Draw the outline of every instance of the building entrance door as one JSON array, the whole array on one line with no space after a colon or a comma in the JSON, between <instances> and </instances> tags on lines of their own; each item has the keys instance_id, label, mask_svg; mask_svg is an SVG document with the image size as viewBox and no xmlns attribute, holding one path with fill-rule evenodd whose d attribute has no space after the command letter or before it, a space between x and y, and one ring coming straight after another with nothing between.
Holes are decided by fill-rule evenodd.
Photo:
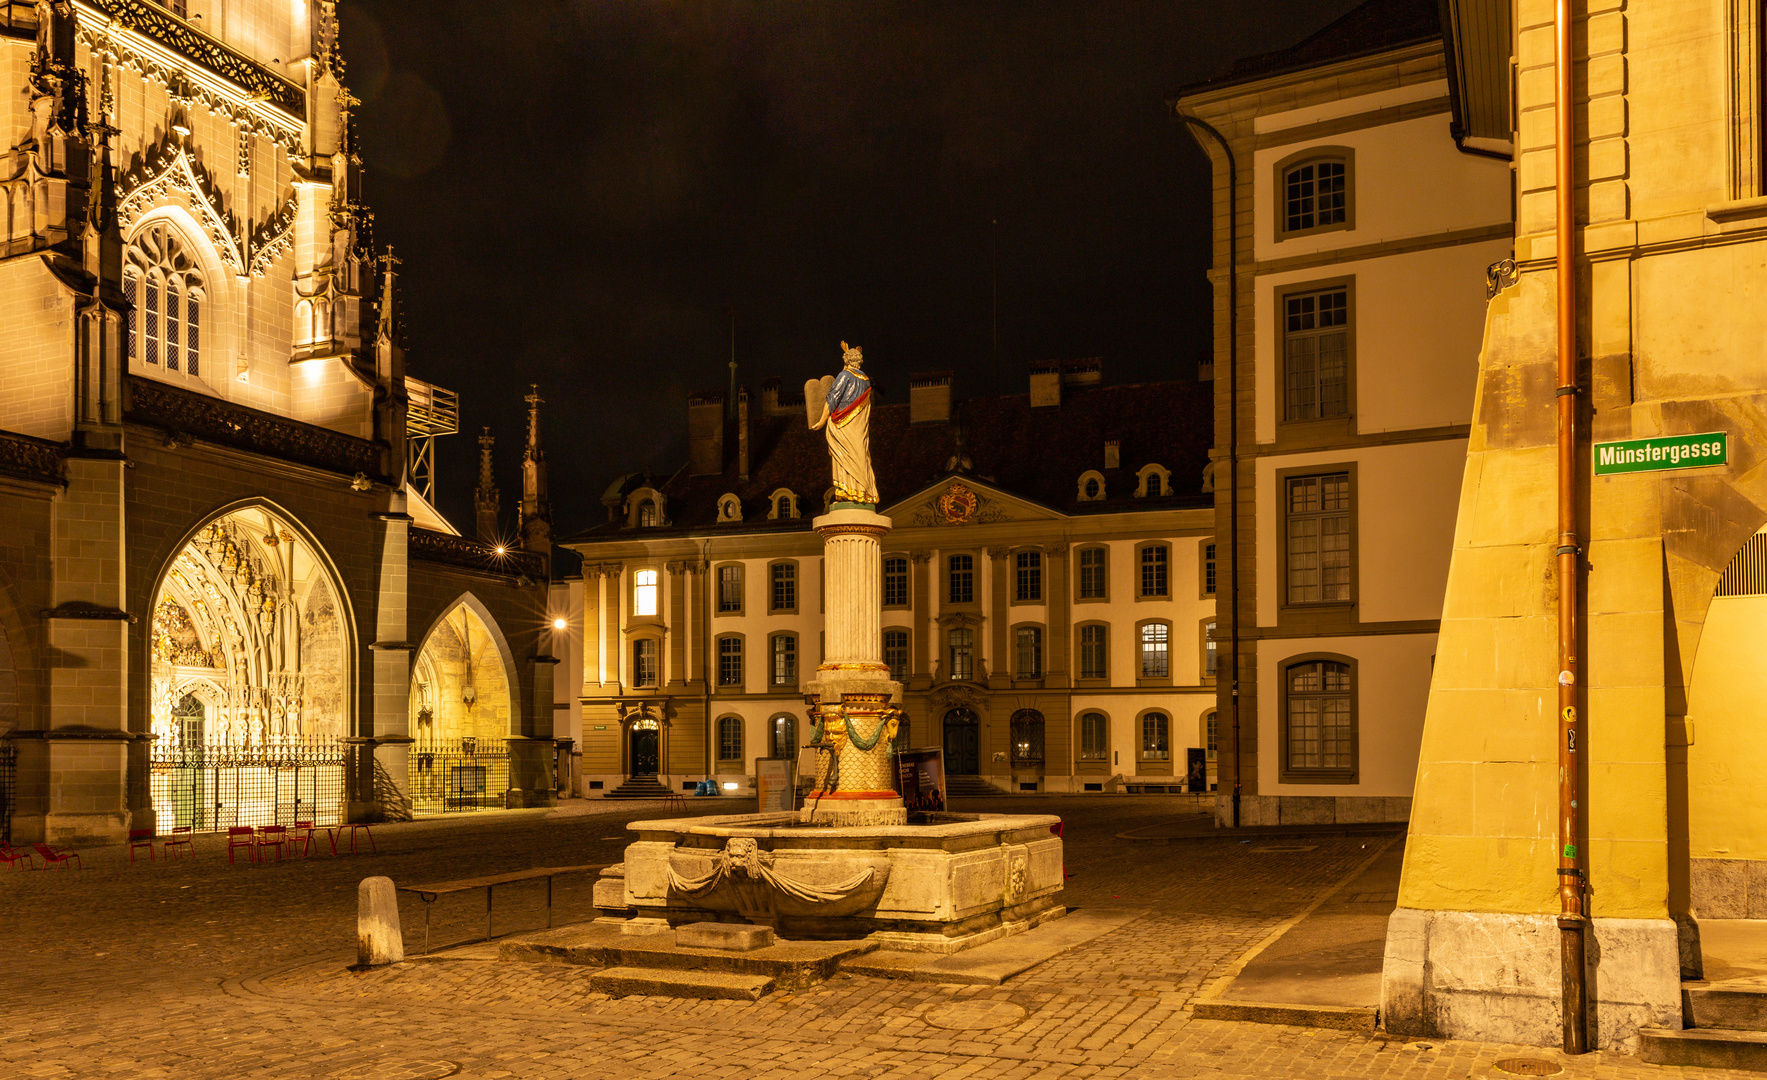
<instances>
[{"instance_id":1,"label":"building entrance door","mask_svg":"<svg viewBox=\"0 0 1767 1080\"><path fill-rule=\"evenodd\" d=\"M631 775L654 775L658 772L659 756L659 732L655 726L646 727L634 725L630 736Z\"/></svg>"},{"instance_id":2,"label":"building entrance door","mask_svg":"<svg viewBox=\"0 0 1767 1080\"><path fill-rule=\"evenodd\" d=\"M978 718L971 710L958 708L948 711L944 720L944 762L947 775L977 775L979 771L979 729Z\"/></svg>"}]
</instances>

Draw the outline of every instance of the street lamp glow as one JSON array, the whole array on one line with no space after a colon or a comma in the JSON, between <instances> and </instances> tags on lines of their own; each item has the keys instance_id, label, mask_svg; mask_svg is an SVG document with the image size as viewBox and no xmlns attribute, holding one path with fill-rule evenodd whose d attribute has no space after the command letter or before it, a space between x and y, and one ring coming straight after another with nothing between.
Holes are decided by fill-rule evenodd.
<instances>
[{"instance_id":1,"label":"street lamp glow","mask_svg":"<svg viewBox=\"0 0 1767 1080\"><path fill-rule=\"evenodd\" d=\"M567 620L561 617L562 618L555 618L552 623L553 627L558 630L562 630L566 629L568 625Z\"/></svg>"},{"instance_id":2,"label":"street lamp glow","mask_svg":"<svg viewBox=\"0 0 1767 1080\"><path fill-rule=\"evenodd\" d=\"M501 556L506 554L506 548L502 545L497 545L494 550L496 555Z\"/></svg>"}]
</instances>

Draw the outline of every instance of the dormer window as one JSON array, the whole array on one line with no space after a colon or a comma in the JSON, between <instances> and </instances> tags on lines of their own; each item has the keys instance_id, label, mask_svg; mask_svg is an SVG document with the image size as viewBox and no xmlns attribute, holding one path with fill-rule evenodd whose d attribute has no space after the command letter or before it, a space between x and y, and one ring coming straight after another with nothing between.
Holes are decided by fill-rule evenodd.
<instances>
[{"instance_id":1,"label":"dormer window","mask_svg":"<svg viewBox=\"0 0 1767 1080\"><path fill-rule=\"evenodd\" d=\"M1104 478L1101 473L1095 470L1088 470L1079 477L1078 484L1077 501L1098 501L1103 499L1105 494L1105 487Z\"/></svg>"},{"instance_id":2,"label":"dormer window","mask_svg":"<svg viewBox=\"0 0 1767 1080\"><path fill-rule=\"evenodd\" d=\"M733 493L728 493L720 498L718 505L718 521L723 522L740 522L742 518L741 499Z\"/></svg>"},{"instance_id":3,"label":"dormer window","mask_svg":"<svg viewBox=\"0 0 1767 1080\"><path fill-rule=\"evenodd\" d=\"M770 497L770 504L769 519L777 520L798 518L799 514L799 506L797 497L791 490L782 488L775 491Z\"/></svg>"},{"instance_id":4,"label":"dormer window","mask_svg":"<svg viewBox=\"0 0 1767 1080\"><path fill-rule=\"evenodd\" d=\"M1170 473L1165 467L1156 463L1149 463L1138 472L1138 487L1136 493L1136 497L1161 497L1173 494L1169 479Z\"/></svg>"},{"instance_id":5,"label":"dormer window","mask_svg":"<svg viewBox=\"0 0 1767 1080\"><path fill-rule=\"evenodd\" d=\"M640 528L648 528L657 526L658 522L655 503L649 500L645 500L638 505L637 523Z\"/></svg>"}]
</instances>

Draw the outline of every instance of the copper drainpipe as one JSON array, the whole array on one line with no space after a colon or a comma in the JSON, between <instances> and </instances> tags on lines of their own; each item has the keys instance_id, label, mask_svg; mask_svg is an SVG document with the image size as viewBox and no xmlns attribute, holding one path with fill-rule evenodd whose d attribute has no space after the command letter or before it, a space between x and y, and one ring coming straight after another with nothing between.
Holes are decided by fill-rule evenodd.
<instances>
[{"instance_id":1,"label":"copper drainpipe","mask_svg":"<svg viewBox=\"0 0 1767 1080\"><path fill-rule=\"evenodd\" d=\"M1579 850L1579 745L1578 680L1580 657L1578 621L1579 578L1576 502L1579 461L1577 453L1577 298L1574 260L1574 139L1571 20L1569 0L1556 0L1555 45L1556 270L1558 335L1557 441L1558 461L1558 542L1557 549L1559 661L1557 726L1563 723L1558 742L1559 776L1558 887L1561 909L1557 921L1561 936L1563 1051L1568 1054L1587 1053L1588 1000L1585 976L1587 919L1584 907L1584 879Z\"/></svg>"}]
</instances>

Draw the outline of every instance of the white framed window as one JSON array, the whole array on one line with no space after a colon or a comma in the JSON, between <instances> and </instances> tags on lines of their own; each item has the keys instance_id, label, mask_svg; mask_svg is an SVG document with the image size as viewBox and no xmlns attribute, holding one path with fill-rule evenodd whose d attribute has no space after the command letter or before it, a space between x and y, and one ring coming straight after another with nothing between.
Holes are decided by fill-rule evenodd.
<instances>
[{"instance_id":1,"label":"white framed window","mask_svg":"<svg viewBox=\"0 0 1767 1080\"><path fill-rule=\"evenodd\" d=\"M1347 152L1322 155L1315 154L1302 160L1289 159L1280 166L1281 236L1293 236L1321 230L1348 228L1351 222L1351 167Z\"/></svg>"},{"instance_id":2,"label":"white framed window","mask_svg":"<svg viewBox=\"0 0 1767 1080\"><path fill-rule=\"evenodd\" d=\"M137 370L183 378L200 378L206 373L202 358L204 335L204 279L193 247L171 223L159 219L142 228L130 242L124 261L124 293L132 307L126 323L129 355Z\"/></svg>"},{"instance_id":3,"label":"white framed window","mask_svg":"<svg viewBox=\"0 0 1767 1080\"><path fill-rule=\"evenodd\" d=\"M638 616L655 617L658 611L658 572L654 570L639 570L634 573L633 600L633 615Z\"/></svg>"}]
</instances>

